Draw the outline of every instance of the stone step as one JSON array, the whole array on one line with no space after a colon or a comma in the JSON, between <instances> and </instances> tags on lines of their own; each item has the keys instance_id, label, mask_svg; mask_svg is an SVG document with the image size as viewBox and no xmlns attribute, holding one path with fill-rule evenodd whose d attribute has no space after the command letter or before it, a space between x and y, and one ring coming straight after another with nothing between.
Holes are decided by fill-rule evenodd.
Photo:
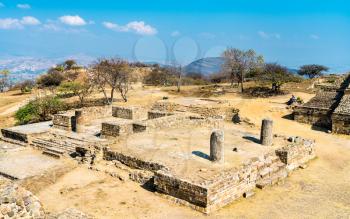
<instances>
[{"instance_id":1,"label":"stone step","mask_svg":"<svg viewBox=\"0 0 350 219\"><path fill-rule=\"evenodd\" d=\"M45 147L49 146L50 147L55 147L67 150L71 150L75 151L75 146L65 145L58 143L53 143L53 142L40 139L36 139L32 141L32 144L37 144L42 146Z\"/></svg>"},{"instance_id":2,"label":"stone step","mask_svg":"<svg viewBox=\"0 0 350 219\"><path fill-rule=\"evenodd\" d=\"M0 135L0 140L1 140L5 142L17 145L26 146L27 146L27 143L20 141L19 141L12 139L4 137Z\"/></svg>"},{"instance_id":3,"label":"stone step","mask_svg":"<svg viewBox=\"0 0 350 219\"><path fill-rule=\"evenodd\" d=\"M62 155L51 151L45 150L44 150L42 154L45 155L46 155L59 159L61 156Z\"/></svg>"}]
</instances>

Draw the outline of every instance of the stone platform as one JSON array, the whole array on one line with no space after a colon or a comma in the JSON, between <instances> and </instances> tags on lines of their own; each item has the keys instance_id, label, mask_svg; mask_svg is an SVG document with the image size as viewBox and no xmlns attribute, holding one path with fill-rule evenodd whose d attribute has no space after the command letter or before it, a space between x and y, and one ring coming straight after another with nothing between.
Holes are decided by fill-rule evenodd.
<instances>
[{"instance_id":1,"label":"stone platform","mask_svg":"<svg viewBox=\"0 0 350 219\"><path fill-rule=\"evenodd\" d=\"M264 188L282 181L292 171L315 157L312 141L301 140L296 143L287 141L284 137L275 137L273 146L262 146L257 139L256 135L242 131L228 123L224 123L220 128L224 133L224 163L215 163L210 160L209 141L212 129L204 127L165 129L154 132L148 131L141 133L135 134L110 146L104 150L104 159L109 160L117 160L131 167L147 170L154 172L154 185L158 192L174 198L179 202L185 204L205 213L209 213L218 209L241 197L246 196L255 188Z\"/></svg>"}]
</instances>

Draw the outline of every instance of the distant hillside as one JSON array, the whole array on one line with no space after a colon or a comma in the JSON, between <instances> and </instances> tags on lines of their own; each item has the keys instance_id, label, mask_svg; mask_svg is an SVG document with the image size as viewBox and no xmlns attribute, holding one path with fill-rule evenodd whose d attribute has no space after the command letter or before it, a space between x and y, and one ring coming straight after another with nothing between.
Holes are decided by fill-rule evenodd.
<instances>
[{"instance_id":1,"label":"distant hillside","mask_svg":"<svg viewBox=\"0 0 350 219\"><path fill-rule=\"evenodd\" d=\"M207 58L203 58L195 61L186 66L185 69L186 73L201 73L205 75L209 75L220 72L222 67L222 65L224 62L224 58L220 57L209 57ZM291 73L296 74L297 74L298 70L296 69L289 69L291 68L288 69Z\"/></svg>"},{"instance_id":2,"label":"distant hillside","mask_svg":"<svg viewBox=\"0 0 350 219\"><path fill-rule=\"evenodd\" d=\"M206 57L208 58L203 58L195 61L186 66L185 69L186 73L191 73L195 72L196 73L200 73L206 75L210 75L215 73L220 72L222 64L224 63L224 59L220 57Z\"/></svg>"}]
</instances>

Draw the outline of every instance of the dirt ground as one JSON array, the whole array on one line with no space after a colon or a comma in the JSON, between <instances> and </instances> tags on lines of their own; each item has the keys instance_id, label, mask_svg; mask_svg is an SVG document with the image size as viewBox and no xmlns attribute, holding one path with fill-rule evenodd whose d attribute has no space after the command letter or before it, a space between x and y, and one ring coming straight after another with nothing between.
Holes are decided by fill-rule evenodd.
<instances>
[{"instance_id":1,"label":"dirt ground","mask_svg":"<svg viewBox=\"0 0 350 219\"><path fill-rule=\"evenodd\" d=\"M227 101L230 105L239 108L242 116L248 118L256 125L253 129L242 125L243 130L259 134L260 120L268 116L274 120L274 132L290 136L299 136L316 140L317 158L309 163L308 168L296 171L288 178L284 184L262 190L256 190L256 195L248 199L241 199L222 209L207 216L183 206L175 204L143 188L139 185L128 180L122 181L100 172L89 170L84 167L76 168L57 180L54 184L42 188L37 194L46 209L52 212L59 211L72 206L98 218L350 218L350 136L331 135L323 131L312 129L310 125L300 124L287 118L291 111L286 109L285 103L292 94L264 99L257 98L246 99L235 93L228 93L214 98ZM135 104L148 105L164 96L177 99L177 95L158 88L146 88L131 91L130 101L126 104ZM306 101L311 98L313 94L298 92L294 95L302 97ZM184 91L188 97L195 87L187 87Z\"/></svg>"}]
</instances>

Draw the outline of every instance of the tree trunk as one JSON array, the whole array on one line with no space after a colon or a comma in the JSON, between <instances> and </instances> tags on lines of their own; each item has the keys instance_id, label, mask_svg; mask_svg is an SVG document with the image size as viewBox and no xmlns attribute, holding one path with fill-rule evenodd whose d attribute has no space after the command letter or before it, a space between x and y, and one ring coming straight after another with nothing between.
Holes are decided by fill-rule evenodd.
<instances>
[{"instance_id":1,"label":"tree trunk","mask_svg":"<svg viewBox=\"0 0 350 219\"><path fill-rule=\"evenodd\" d=\"M112 88L110 98L109 104L112 105L113 104L114 94L115 88Z\"/></svg>"}]
</instances>

